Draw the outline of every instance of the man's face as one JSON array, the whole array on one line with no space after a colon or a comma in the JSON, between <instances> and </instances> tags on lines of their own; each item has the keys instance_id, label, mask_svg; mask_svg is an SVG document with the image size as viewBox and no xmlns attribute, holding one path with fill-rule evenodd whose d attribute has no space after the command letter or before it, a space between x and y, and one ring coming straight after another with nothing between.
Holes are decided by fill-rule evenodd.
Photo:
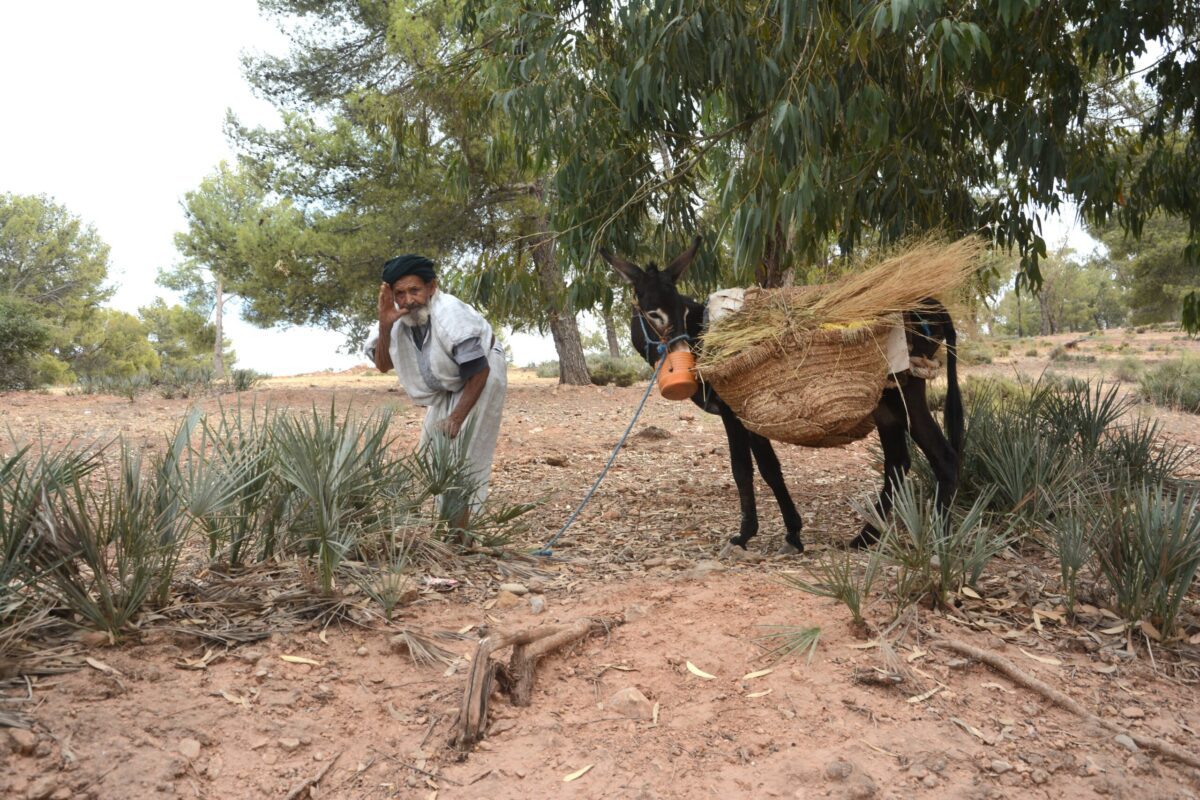
<instances>
[{"instance_id":1,"label":"man's face","mask_svg":"<svg viewBox=\"0 0 1200 800\"><path fill-rule=\"evenodd\" d=\"M407 275L397 280L392 286L394 302L403 314L400 320L403 324L410 326L425 325L428 321L428 302L436 288L436 279L427 283L415 275Z\"/></svg>"}]
</instances>

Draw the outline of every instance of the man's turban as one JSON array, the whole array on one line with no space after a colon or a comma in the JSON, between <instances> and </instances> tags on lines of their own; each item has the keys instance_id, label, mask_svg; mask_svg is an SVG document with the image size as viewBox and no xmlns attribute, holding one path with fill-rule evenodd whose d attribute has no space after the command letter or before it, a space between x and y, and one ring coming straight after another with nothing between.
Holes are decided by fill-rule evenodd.
<instances>
[{"instance_id":1,"label":"man's turban","mask_svg":"<svg viewBox=\"0 0 1200 800\"><path fill-rule=\"evenodd\" d=\"M382 280L390 286L401 278L410 275L415 275L427 283L436 277L433 262L428 258L413 254L407 254L393 258L385 263L382 274Z\"/></svg>"}]
</instances>

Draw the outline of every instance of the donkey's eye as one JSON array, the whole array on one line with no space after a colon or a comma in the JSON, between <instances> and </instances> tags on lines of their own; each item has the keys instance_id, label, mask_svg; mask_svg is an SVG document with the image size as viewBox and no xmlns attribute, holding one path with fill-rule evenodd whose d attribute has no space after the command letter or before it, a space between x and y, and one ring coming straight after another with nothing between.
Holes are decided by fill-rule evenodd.
<instances>
[{"instance_id":1,"label":"donkey's eye","mask_svg":"<svg viewBox=\"0 0 1200 800\"><path fill-rule=\"evenodd\" d=\"M668 322L668 318L665 312L656 308L655 310L647 312L647 317L658 326L665 327Z\"/></svg>"}]
</instances>

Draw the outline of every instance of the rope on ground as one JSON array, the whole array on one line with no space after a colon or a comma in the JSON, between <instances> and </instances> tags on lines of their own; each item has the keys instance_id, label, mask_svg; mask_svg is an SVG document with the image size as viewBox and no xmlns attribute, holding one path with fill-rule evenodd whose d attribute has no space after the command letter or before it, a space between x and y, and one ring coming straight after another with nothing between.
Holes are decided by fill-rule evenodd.
<instances>
[{"instance_id":1,"label":"rope on ground","mask_svg":"<svg viewBox=\"0 0 1200 800\"><path fill-rule=\"evenodd\" d=\"M572 524L592 497L612 465L640 415L648 398L656 383L657 376L665 361L664 356L672 343L689 339L685 336L678 336L663 344L658 345L659 357L646 390L626 430L614 448L606 464L594 483L578 506L568 518L559 531L550 538L541 550L534 551L533 555L541 557L552 557L551 547Z\"/></svg>"}]
</instances>

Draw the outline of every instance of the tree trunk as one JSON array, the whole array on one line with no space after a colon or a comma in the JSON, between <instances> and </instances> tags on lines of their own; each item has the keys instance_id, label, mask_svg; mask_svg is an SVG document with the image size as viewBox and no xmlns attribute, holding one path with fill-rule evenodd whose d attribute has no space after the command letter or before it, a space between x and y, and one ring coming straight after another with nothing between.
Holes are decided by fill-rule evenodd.
<instances>
[{"instance_id":1,"label":"tree trunk","mask_svg":"<svg viewBox=\"0 0 1200 800\"><path fill-rule=\"evenodd\" d=\"M757 273L758 282L762 288L778 288L784 285L784 267L786 259L788 244L788 238L781 225L777 222L775 232L768 243L766 252L764 254L761 266Z\"/></svg>"},{"instance_id":2,"label":"tree trunk","mask_svg":"<svg viewBox=\"0 0 1200 800\"><path fill-rule=\"evenodd\" d=\"M587 368L580 336L575 316L564 312L566 288L549 229L549 222L545 210L540 210L535 221L536 235L533 240L532 253L543 301L546 305L550 328L560 367L559 382L563 384L580 385L591 385L591 378ZM534 192L536 198L543 200L543 188L539 180Z\"/></svg>"},{"instance_id":3,"label":"tree trunk","mask_svg":"<svg viewBox=\"0 0 1200 800\"><path fill-rule=\"evenodd\" d=\"M214 378L221 381L225 376L223 360L223 284L221 278L217 275L216 280L215 295L214 322L216 339L214 347Z\"/></svg>"},{"instance_id":4,"label":"tree trunk","mask_svg":"<svg viewBox=\"0 0 1200 800\"><path fill-rule=\"evenodd\" d=\"M603 319L609 353L613 359L620 357L620 345L612 310L610 309L603 313Z\"/></svg>"}]
</instances>

